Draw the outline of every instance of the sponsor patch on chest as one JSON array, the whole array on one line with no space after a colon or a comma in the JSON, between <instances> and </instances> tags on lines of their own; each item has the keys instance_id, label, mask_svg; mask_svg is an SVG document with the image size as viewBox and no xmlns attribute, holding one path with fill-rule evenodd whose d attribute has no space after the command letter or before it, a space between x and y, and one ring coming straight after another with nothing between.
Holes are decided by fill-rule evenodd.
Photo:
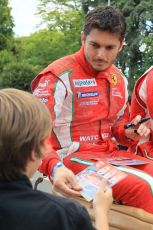
<instances>
[{"instance_id":1,"label":"sponsor patch on chest","mask_svg":"<svg viewBox=\"0 0 153 230\"><path fill-rule=\"evenodd\" d=\"M99 96L99 93L97 92L77 92L77 97L80 98L84 98L95 97Z\"/></svg>"},{"instance_id":2,"label":"sponsor patch on chest","mask_svg":"<svg viewBox=\"0 0 153 230\"><path fill-rule=\"evenodd\" d=\"M122 94L121 93L118 89L114 88L112 88L112 96L117 97L123 98Z\"/></svg>"},{"instance_id":3,"label":"sponsor patch on chest","mask_svg":"<svg viewBox=\"0 0 153 230\"><path fill-rule=\"evenodd\" d=\"M83 106L91 106L99 104L98 103L97 99L96 101L84 101L80 102L80 105Z\"/></svg>"},{"instance_id":4,"label":"sponsor patch on chest","mask_svg":"<svg viewBox=\"0 0 153 230\"><path fill-rule=\"evenodd\" d=\"M43 96L41 97L45 96L43 97L47 96L50 96L50 94L49 90L44 90L40 88L36 88L33 93L33 95L38 96Z\"/></svg>"},{"instance_id":5,"label":"sponsor patch on chest","mask_svg":"<svg viewBox=\"0 0 153 230\"><path fill-rule=\"evenodd\" d=\"M102 133L101 135L103 139L108 138L110 135L110 133Z\"/></svg>"},{"instance_id":6,"label":"sponsor patch on chest","mask_svg":"<svg viewBox=\"0 0 153 230\"><path fill-rule=\"evenodd\" d=\"M39 100L43 103L47 103L48 102L48 98L39 98Z\"/></svg>"},{"instance_id":7,"label":"sponsor patch on chest","mask_svg":"<svg viewBox=\"0 0 153 230\"><path fill-rule=\"evenodd\" d=\"M50 80L45 80L44 82L40 82L38 85L38 87L43 87L41 88L46 87L49 85Z\"/></svg>"},{"instance_id":8,"label":"sponsor patch on chest","mask_svg":"<svg viewBox=\"0 0 153 230\"><path fill-rule=\"evenodd\" d=\"M74 86L75 87L90 87L97 86L97 82L96 82L95 78L92 78L88 79L80 79L74 80L76 79L73 80Z\"/></svg>"},{"instance_id":9,"label":"sponsor patch on chest","mask_svg":"<svg viewBox=\"0 0 153 230\"><path fill-rule=\"evenodd\" d=\"M90 136L80 136L80 140L81 142L84 141L96 141L100 138L99 137L98 135L92 135Z\"/></svg>"}]
</instances>

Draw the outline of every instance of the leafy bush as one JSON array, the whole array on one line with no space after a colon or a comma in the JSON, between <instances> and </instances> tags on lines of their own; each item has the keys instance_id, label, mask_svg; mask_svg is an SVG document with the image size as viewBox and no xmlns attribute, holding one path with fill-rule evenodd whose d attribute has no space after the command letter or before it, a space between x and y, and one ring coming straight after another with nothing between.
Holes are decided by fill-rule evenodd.
<instances>
[{"instance_id":1,"label":"leafy bush","mask_svg":"<svg viewBox=\"0 0 153 230\"><path fill-rule=\"evenodd\" d=\"M15 56L13 56L12 52L11 52L7 50L2 50L4 51L0 51L0 73L3 72L3 68L6 67L4 66L10 63L15 62L16 59Z\"/></svg>"},{"instance_id":2,"label":"leafy bush","mask_svg":"<svg viewBox=\"0 0 153 230\"><path fill-rule=\"evenodd\" d=\"M3 70L0 74L0 83L1 87L6 88L6 87L10 87L17 88L23 90L30 91L30 84L32 80L36 75L37 74L35 68L34 70L33 66L23 62L16 63L18 62L13 62L4 66Z\"/></svg>"}]
</instances>

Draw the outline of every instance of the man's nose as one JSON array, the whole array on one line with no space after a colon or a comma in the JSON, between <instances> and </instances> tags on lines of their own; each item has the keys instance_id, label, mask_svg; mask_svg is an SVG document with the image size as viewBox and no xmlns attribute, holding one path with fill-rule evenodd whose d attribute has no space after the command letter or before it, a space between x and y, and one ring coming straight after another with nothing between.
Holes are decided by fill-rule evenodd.
<instances>
[{"instance_id":1,"label":"man's nose","mask_svg":"<svg viewBox=\"0 0 153 230\"><path fill-rule=\"evenodd\" d=\"M97 57L100 59L104 59L105 61L106 57L106 52L105 48L100 48L97 53Z\"/></svg>"}]
</instances>

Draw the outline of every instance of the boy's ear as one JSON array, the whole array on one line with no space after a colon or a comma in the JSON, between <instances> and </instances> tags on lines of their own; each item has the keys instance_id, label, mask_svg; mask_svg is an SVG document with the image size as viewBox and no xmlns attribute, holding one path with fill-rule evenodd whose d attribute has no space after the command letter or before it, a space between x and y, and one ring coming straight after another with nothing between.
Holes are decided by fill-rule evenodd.
<instances>
[{"instance_id":1,"label":"boy's ear","mask_svg":"<svg viewBox=\"0 0 153 230\"><path fill-rule=\"evenodd\" d=\"M34 150L33 149L30 156L30 160L35 161L38 159L38 155L37 157L36 154Z\"/></svg>"},{"instance_id":2,"label":"boy's ear","mask_svg":"<svg viewBox=\"0 0 153 230\"><path fill-rule=\"evenodd\" d=\"M30 156L30 160L34 161L37 160L38 160L38 158L44 159L43 158L49 155L51 154L49 153L51 153L53 149L52 148L52 144L51 146L50 141L49 143L47 138L46 140L44 140L40 147L40 153L41 153L40 157L38 155L37 153L36 155L35 149L33 149Z\"/></svg>"}]
</instances>

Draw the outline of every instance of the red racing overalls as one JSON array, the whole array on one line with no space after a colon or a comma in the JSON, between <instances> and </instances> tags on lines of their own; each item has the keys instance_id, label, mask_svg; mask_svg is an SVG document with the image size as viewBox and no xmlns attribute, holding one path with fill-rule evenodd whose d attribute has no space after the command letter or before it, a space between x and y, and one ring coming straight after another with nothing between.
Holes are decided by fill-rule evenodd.
<instances>
[{"instance_id":1,"label":"red racing overalls","mask_svg":"<svg viewBox=\"0 0 153 230\"><path fill-rule=\"evenodd\" d=\"M32 83L32 88L33 94L46 104L50 111L53 124L53 128L50 139L53 149L50 155L43 160L40 171L48 175L51 174L53 166L59 161L63 161L66 166L76 173L84 169L87 165L71 160L75 157L89 161L95 161L95 159L103 158L106 156L133 156L135 159L140 157L128 153L124 151L119 151L116 144L111 138L115 137L118 142L124 145L129 145L130 141L125 136L124 124L129 121L129 112L127 104L128 95L127 90L127 82L120 70L113 65L105 71L101 72L95 72L87 62L84 56L84 50L82 46L81 50L69 56L60 59L52 63L35 78ZM142 208L153 213L153 187L150 189L149 179L144 180L145 175L145 171L153 176L153 164L149 163L142 166L127 167L126 171L128 176L112 188L115 199L125 204ZM153 177L146 174L151 178L153 183ZM139 170L134 169L139 168Z\"/></svg>"},{"instance_id":2,"label":"red racing overalls","mask_svg":"<svg viewBox=\"0 0 153 230\"><path fill-rule=\"evenodd\" d=\"M132 97L131 108L131 121L138 113L142 118L146 117L150 117L153 118L153 66L152 66L137 80ZM131 148L135 153L141 156L143 156L151 160L153 160L153 120L151 119L145 124L151 129L151 133L150 137L145 138L140 141Z\"/></svg>"}]
</instances>

